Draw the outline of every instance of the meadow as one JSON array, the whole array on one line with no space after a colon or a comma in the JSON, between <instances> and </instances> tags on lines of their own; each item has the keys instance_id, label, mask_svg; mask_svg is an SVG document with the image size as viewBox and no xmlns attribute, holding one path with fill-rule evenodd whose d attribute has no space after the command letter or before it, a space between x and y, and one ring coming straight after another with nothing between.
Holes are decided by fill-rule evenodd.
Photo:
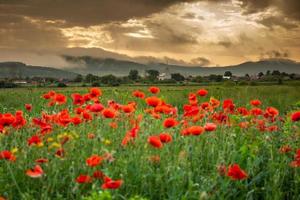
<instances>
[{"instance_id":1,"label":"meadow","mask_svg":"<svg viewBox=\"0 0 300 200\"><path fill-rule=\"evenodd\" d=\"M153 200L166 199L178 200L221 199L300 199L300 86L235 86L231 87L215 86L201 87L197 86L125 87L116 87L90 88L85 87L59 88L21 88L0 90L0 199L84 199L88 200L109 199Z\"/></svg>"}]
</instances>

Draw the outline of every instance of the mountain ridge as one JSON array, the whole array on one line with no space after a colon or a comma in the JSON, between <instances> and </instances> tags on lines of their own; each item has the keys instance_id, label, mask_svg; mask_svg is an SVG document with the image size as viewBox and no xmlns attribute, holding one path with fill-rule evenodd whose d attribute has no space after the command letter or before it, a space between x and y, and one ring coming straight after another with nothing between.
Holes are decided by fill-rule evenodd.
<instances>
[{"instance_id":1,"label":"mountain ridge","mask_svg":"<svg viewBox=\"0 0 300 200\"><path fill-rule=\"evenodd\" d=\"M151 69L158 70L160 73L165 72L172 74L173 73L179 73L185 76L194 76L199 75L204 76L214 74L223 75L225 71L231 71L234 75L241 76L247 74L252 75L261 72L265 73L269 71L277 70L281 72L300 74L300 63L291 60L283 59L273 59L257 61L250 61L235 65L219 67L186 66L161 63L151 63L145 64L131 61L114 59L115 58L96 58L88 56L82 56L78 57L70 56L65 56L65 59L72 67L61 69L50 67L27 65L21 62L0 62L0 78L24 77L47 77L73 79L79 74L85 75L90 74L101 76L111 74L118 76L127 76L130 70L138 70L141 75L145 75L145 71Z\"/></svg>"}]
</instances>

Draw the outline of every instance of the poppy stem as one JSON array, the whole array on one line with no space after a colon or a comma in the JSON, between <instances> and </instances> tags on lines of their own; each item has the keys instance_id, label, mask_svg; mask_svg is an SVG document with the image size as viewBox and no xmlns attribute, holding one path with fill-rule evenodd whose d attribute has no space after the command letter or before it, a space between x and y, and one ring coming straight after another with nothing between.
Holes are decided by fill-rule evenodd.
<instances>
[{"instance_id":1,"label":"poppy stem","mask_svg":"<svg viewBox=\"0 0 300 200\"><path fill-rule=\"evenodd\" d=\"M11 176L14 183L17 188L17 189L20 194L22 198L23 196L23 194L17 182L13 173L12 172L10 165L6 162L5 162Z\"/></svg>"}]
</instances>

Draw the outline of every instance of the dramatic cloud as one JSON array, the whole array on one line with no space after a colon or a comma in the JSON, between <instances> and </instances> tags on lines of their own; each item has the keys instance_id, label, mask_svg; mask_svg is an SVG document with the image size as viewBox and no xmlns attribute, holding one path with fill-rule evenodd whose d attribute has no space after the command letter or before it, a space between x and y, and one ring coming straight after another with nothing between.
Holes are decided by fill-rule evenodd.
<instances>
[{"instance_id":1,"label":"dramatic cloud","mask_svg":"<svg viewBox=\"0 0 300 200\"><path fill-rule=\"evenodd\" d=\"M203 66L207 66L211 63L210 60L206 59L208 58L201 57L197 57L199 58L195 58L191 60L191 63L196 65Z\"/></svg>"},{"instance_id":2,"label":"dramatic cloud","mask_svg":"<svg viewBox=\"0 0 300 200\"><path fill-rule=\"evenodd\" d=\"M37 49L44 48L48 49L65 47L67 45L67 41L63 34L55 27L51 26L51 22L42 22L28 18L24 17L12 16L2 16L0 13L0 48L32 48Z\"/></svg>"},{"instance_id":3,"label":"dramatic cloud","mask_svg":"<svg viewBox=\"0 0 300 200\"><path fill-rule=\"evenodd\" d=\"M143 17L161 11L166 8L177 3L186 2L191 2L194 0L55 0L57 1L49 0L0 0L0 13L5 13L8 15L16 15L29 17L37 19L48 20L59 20L64 22L66 26L88 26L101 24L113 21L124 21L131 18L138 17Z\"/></svg>"},{"instance_id":4,"label":"dramatic cloud","mask_svg":"<svg viewBox=\"0 0 300 200\"><path fill-rule=\"evenodd\" d=\"M270 50L272 51L263 52L261 55L261 60L270 59L285 59L289 58L289 52L286 50Z\"/></svg>"},{"instance_id":5,"label":"dramatic cloud","mask_svg":"<svg viewBox=\"0 0 300 200\"><path fill-rule=\"evenodd\" d=\"M13 60L23 61L30 64L65 67L69 64L61 55L84 56L90 56L96 58L110 58L121 59L143 63L156 62L190 66L199 65L204 66L229 65L262 58L284 58L285 50L290 59L300 61L300 13L300 0L169 0L34 0L0 0L0 61Z\"/></svg>"},{"instance_id":6,"label":"dramatic cloud","mask_svg":"<svg viewBox=\"0 0 300 200\"><path fill-rule=\"evenodd\" d=\"M293 18L299 20L300 20L300 11L299 13L300 7L300 1L298 0L236 0L241 3L239 4L245 9L245 13L254 13L264 11L267 9L271 8L275 8L276 9L287 17Z\"/></svg>"}]
</instances>

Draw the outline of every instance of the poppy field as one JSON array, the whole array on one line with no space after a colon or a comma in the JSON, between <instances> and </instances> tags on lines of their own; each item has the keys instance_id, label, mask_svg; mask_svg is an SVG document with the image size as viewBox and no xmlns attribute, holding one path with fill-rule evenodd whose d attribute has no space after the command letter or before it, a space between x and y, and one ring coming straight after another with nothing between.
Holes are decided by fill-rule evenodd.
<instances>
[{"instance_id":1,"label":"poppy field","mask_svg":"<svg viewBox=\"0 0 300 200\"><path fill-rule=\"evenodd\" d=\"M300 88L291 86L221 87L212 86L204 87L197 86L159 87L151 87L87 88L34 88L8 89L0 90L0 200L21 199L81 199L92 200L105 199L156 200L163 199L182 200L215 199L300 199Z\"/></svg>"}]
</instances>

